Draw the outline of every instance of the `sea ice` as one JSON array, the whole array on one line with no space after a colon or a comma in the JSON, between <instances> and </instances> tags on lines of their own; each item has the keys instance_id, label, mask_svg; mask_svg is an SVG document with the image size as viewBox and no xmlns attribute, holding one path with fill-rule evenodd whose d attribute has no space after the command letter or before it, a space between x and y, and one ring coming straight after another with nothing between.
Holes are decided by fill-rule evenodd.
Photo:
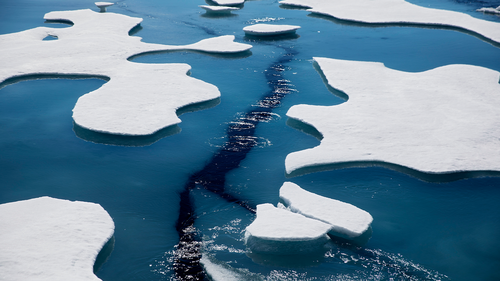
<instances>
[{"instance_id":1,"label":"sea ice","mask_svg":"<svg viewBox=\"0 0 500 281\"><path fill-rule=\"evenodd\" d=\"M486 7L478 9L475 11L481 12L493 14L500 14L500 6L496 8Z\"/></svg>"},{"instance_id":2,"label":"sea ice","mask_svg":"<svg viewBox=\"0 0 500 281\"><path fill-rule=\"evenodd\" d=\"M268 254L278 254L282 255L291 254L304 254L316 251L321 248L329 239L327 235L331 228L331 225L322 222L314 219L306 218L305 216L282 209L277 208L270 204L262 204L257 206L257 218L246 228L245 237L245 243L250 250L255 253Z\"/></svg>"},{"instance_id":3,"label":"sea ice","mask_svg":"<svg viewBox=\"0 0 500 281\"><path fill-rule=\"evenodd\" d=\"M231 13L231 11L239 10L240 8L225 6L216 6L204 5L200 5L198 6L207 11L207 13L216 14L227 14Z\"/></svg>"},{"instance_id":4,"label":"sea ice","mask_svg":"<svg viewBox=\"0 0 500 281\"><path fill-rule=\"evenodd\" d=\"M328 168L341 164L375 162L392 163L428 173L446 173L464 171L500 171L500 110L500 73L486 68L469 65L449 65L418 73L403 72L387 68L381 63L339 60L326 58L314 58L331 87L347 94L349 98L347 102L334 106L297 105L290 108L286 115L314 127L323 137L319 146L290 154L285 158L286 173L301 174L311 168Z\"/></svg>"},{"instance_id":5,"label":"sea ice","mask_svg":"<svg viewBox=\"0 0 500 281\"><path fill-rule=\"evenodd\" d=\"M331 225L330 235L347 239L352 240L366 233L370 228L373 218L369 213L350 204L318 195L307 191L295 184L290 182L285 182L279 191L280 200L284 205L292 211L303 215L309 218L318 220Z\"/></svg>"},{"instance_id":6,"label":"sea ice","mask_svg":"<svg viewBox=\"0 0 500 281\"><path fill-rule=\"evenodd\" d=\"M475 18L466 14L452 11L442 10L423 7L412 4L403 0L379 0L375 1L371 0L284 0L279 2L280 4L297 6L307 8L310 12L334 17L338 19L366 23L393 24L417 24L439 26L447 26L470 31L483 36L500 44L500 23L487 21Z\"/></svg>"},{"instance_id":7,"label":"sea ice","mask_svg":"<svg viewBox=\"0 0 500 281\"><path fill-rule=\"evenodd\" d=\"M218 5L223 6L238 6L244 4L245 0L211 0Z\"/></svg>"},{"instance_id":8,"label":"sea ice","mask_svg":"<svg viewBox=\"0 0 500 281\"><path fill-rule=\"evenodd\" d=\"M110 81L97 90L80 97L73 110L73 119L80 127L99 132L123 135L150 135L166 127L180 123L176 111L184 106L220 98L220 93L216 86L186 75L190 68L188 64L145 64L132 62L127 59L135 55L158 51L191 50L214 53L236 53L250 50L251 45L233 42L235 36L229 35L206 39L190 45L178 46L145 43L138 37L127 35L130 30L141 23L142 19L113 13L100 13L87 10L51 12L45 15L46 20L60 20L73 22L73 26L66 28L56 28L40 27L16 33L0 35L0 85L7 83L11 80L24 77L49 75L54 76L77 75L110 78ZM59 40L43 41L49 34Z\"/></svg>"},{"instance_id":9,"label":"sea ice","mask_svg":"<svg viewBox=\"0 0 500 281\"><path fill-rule=\"evenodd\" d=\"M296 32L296 30L300 28L300 26L288 25L263 24L254 24L256 25L247 26L243 28L244 32L249 35L260 36L280 35L287 34L292 34Z\"/></svg>"},{"instance_id":10,"label":"sea ice","mask_svg":"<svg viewBox=\"0 0 500 281\"><path fill-rule=\"evenodd\" d=\"M114 5L114 3L108 2L95 2L95 4L99 9L100 7L100 12L106 12L106 8L110 6Z\"/></svg>"},{"instance_id":11,"label":"sea ice","mask_svg":"<svg viewBox=\"0 0 500 281\"><path fill-rule=\"evenodd\" d=\"M84 202L63 200L47 197L42 197L33 199L4 204L0 205L0 280L100 280L93 272L93 266L100 251L114 233L114 224L108 213L99 204Z\"/></svg>"}]
</instances>

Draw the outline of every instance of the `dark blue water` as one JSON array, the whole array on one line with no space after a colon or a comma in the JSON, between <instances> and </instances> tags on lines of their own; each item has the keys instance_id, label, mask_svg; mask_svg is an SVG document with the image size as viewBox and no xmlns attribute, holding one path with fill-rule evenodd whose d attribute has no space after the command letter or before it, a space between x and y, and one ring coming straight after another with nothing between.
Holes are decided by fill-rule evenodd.
<instances>
[{"instance_id":1,"label":"dark blue water","mask_svg":"<svg viewBox=\"0 0 500 281\"><path fill-rule=\"evenodd\" d=\"M253 126L251 146L235 167L225 170L223 177L223 196L199 184L189 189L189 204L194 212L194 225L204 255L249 279L257 276L269 280L412 280L500 280L500 209L497 202L500 198L500 178L474 178L442 183L430 183L408 175L380 167L354 168L315 173L289 179L284 176L284 159L288 153L318 145L318 140L286 125L286 110L299 103L332 105L344 102L328 91L310 62L313 56L384 62L388 67L406 71L422 71L449 64L473 64L500 71L500 49L475 37L455 31L409 27L371 27L351 25L313 16L303 10L284 10L275 0L249 1L234 16L221 18L206 17L199 7L204 1L119 1L108 11L145 18L137 35L147 42L170 44L186 44L217 35L235 34L236 41L253 44L251 56L231 58L184 52L167 53L138 57L134 61L151 63L184 62L192 66L192 76L218 86L222 94L220 104L211 108L182 115L181 132L161 139L149 146L135 147L104 145L83 140L74 133L71 111L78 97L101 86L105 81L94 79L75 80L59 79L25 81L0 88L0 204L46 195L59 198L100 203L110 214L116 225L114 251L97 273L102 280L169 280L175 276L176 249L179 242L177 230L181 197L193 176L206 171L218 154L236 139L227 133L233 126ZM353 204L371 213L374 218L372 238L363 249L333 243L324 258L306 265L280 263L262 264L246 256L242 238L244 229L255 218L251 211L237 203L241 200L252 206L263 203L278 203L278 189L285 180L290 180L313 192ZM43 14L50 11L89 8L98 10L86 1L47 1L0 2L0 33L4 34L44 25ZM263 111L261 101L270 90L268 70L281 61L279 75L291 90L272 110L272 118L253 124L241 119L254 110ZM246 25L263 21L300 25L299 37L273 41L262 41L245 37L241 29ZM466 12L487 20L500 21L498 17L473 12L483 5L497 7L500 3L471 1L420 0L413 3ZM224 196L238 199L231 203ZM281 60L292 52L288 61Z\"/></svg>"}]
</instances>

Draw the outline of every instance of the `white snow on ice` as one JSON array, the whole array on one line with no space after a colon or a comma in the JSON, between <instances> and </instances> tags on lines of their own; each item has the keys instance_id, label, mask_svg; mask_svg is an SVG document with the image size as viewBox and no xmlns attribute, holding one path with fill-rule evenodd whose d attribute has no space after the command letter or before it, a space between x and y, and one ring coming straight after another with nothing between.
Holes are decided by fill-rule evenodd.
<instances>
[{"instance_id":1,"label":"white snow on ice","mask_svg":"<svg viewBox=\"0 0 500 281\"><path fill-rule=\"evenodd\" d=\"M310 192L303 189L297 185L291 182L285 182L279 191L280 200L286 207L292 211L313 219L315 219L331 225L330 235L352 240L364 234L370 227L373 220L372 216L367 212L353 205L337 200L321 196Z\"/></svg>"},{"instance_id":2,"label":"white snow on ice","mask_svg":"<svg viewBox=\"0 0 500 281\"><path fill-rule=\"evenodd\" d=\"M451 11L435 9L418 6L402 0L295 0L285 0L278 3L282 4L296 6L307 8L311 12L331 16L341 20L354 21L364 23L418 24L429 25L438 25L453 27L468 30L483 36L500 44L500 23L492 22L475 18L467 14Z\"/></svg>"},{"instance_id":3,"label":"white snow on ice","mask_svg":"<svg viewBox=\"0 0 500 281\"><path fill-rule=\"evenodd\" d=\"M286 170L289 174L302 168L358 161L380 161L400 165L428 173L444 173L464 171L500 171L500 110L500 73L486 68L469 65L449 65L418 73L409 73L386 68L382 63L338 60L326 58L313 58L319 65L330 86L347 94L349 98L347 102L334 106L295 105L288 110L287 116L314 127L322 134L323 138L319 146L289 154L285 159Z\"/></svg>"},{"instance_id":4,"label":"white snow on ice","mask_svg":"<svg viewBox=\"0 0 500 281\"><path fill-rule=\"evenodd\" d=\"M114 5L114 3L108 2L95 2L95 4L99 9L100 7L100 12L106 12L106 8L110 6Z\"/></svg>"},{"instance_id":5,"label":"white snow on ice","mask_svg":"<svg viewBox=\"0 0 500 281\"><path fill-rule=\"evenodd\" d=\"M237 6L241 5L245 3L245 0L211 0L218 5L223 6Z\"/></svg>"},{"instance_id":6,"label":"white snow on ice","mask_svg":"<svg viewBox=\"0 0 500 281\"><path fill-rule=\"evenodd\" d=\"M45 15L46 20L68 20L74 23L72 27L62 28L40 27L16 33L0 35L0 83L10 78L16 78L31 75L49 74L56 75L79 75L109 77L110 81L98 89L81 97L73 110L73 119L80 126L93 131L125 135L148 135L168 126L180 123L175 111L185 106L218 98L220 93L216 86L185 75L191 68L186 64L148 64L136 63L126 60L131 56L154 51L191 50L214 53L236 53L250 50L251 45L233 42L235 37L231 35L206 39L190 45L178 46L144 43L140 37L127 35L131 29L141 23L142 19L113 13L101 13L87 10L51 12ZM42 41L49 35L57 37L58 40Z\"/></svg>"},{"instance_id":7,"label":"white snow on ice","mask_svg":"<svg viewBox=\"0 0 500 281\"><path fill-rule=\"evenodd\" d=\"M110 216L100 205L93 203L56 199L48 197L42 197L33 199L4 204L0 205L0 280L101 280L93 274L93 268L97 255L105 244L112 236L114 232L114 224Z\"/></svg>"},{"instance_id":8,"label":"white snow on ice","mask_svg":"<svg viewBox=\"0 0 500 281\"><path fill-rule=\"evenodd\" d=\"M236 7L222 6L217 6L203 5L199 5L199 7L200 7L209 13L214 14L227 14L231 13L231 11L239 10L241 9Z\"/></svg>"},{"instance_id":9,"label":"white snow on ice","mask_svg":"<svg viewBox=\"0 0 500 281\"><path fill-rule=\"evenodd\" d=\"M248 248L254 253L277 254L292 254L312 252L322 247L329 239L326 234L330 231L331 227L330 225L314 219L306 218L305 216L275 207L271 204L261 204L257 206L257 218L246 228L245 237L245 242Z\"/></svg>"},{"instance_id":10,"label":"white snow on ice","mask_svg":"<svg viewBox=\"0 0 500 281\"><path fill-rule=\"evenodd\" d=\"M260 36L279 35L295 33L300 27L301 26L289 25L264 24L255 24L253 25L244 27L243 30L246 34Z\"/></svg>"}]
</instances>

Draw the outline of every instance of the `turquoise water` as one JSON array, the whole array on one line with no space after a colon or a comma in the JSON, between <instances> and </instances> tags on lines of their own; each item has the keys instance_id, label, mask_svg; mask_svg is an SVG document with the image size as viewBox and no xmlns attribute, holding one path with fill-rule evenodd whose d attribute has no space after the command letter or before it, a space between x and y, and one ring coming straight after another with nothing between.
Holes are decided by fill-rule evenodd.
<instances>
[{"instance_id":1,"label":"turquoise water","mask_svg":"<svg viewBox=\"0 0 500 281\"><path fill-rule=\"evenodd\" d=\"M273 119L258 124L254 136L257 144L237 167L225 175L225 192L252 204L278 203L278 189L284 181L290 180L313 192L353 204L371 213L374 218L372 237L363 249L332 243L322 259L305 264L276 260L265 265L247 256L242 240L244 229L255 218L251 212L198 186L190 192L196 215L195 225L203 241L205 255L249 279L259 277L272 280L500 280L500 207L500 177L466 179L432 183L382 167L353 168L314 173L287 179L284 172L284 159L288 153L318 145L318 140L286 125L286 112L292 106L300 103L330 105L344 102L329 92L312 66L311 57L318 56L354 60L379 61L392 68L407 71L422 71L449 64L472 64L500 71L500 49L475 37L455 31L412 27L372 27L352 25L310 15L302 10L282 9L275 0L247 1L244 8L230 17L208 18L199 7L205 1L119 1L109 11L143 18L142 29L136 34L146 42L169 44L186 44L217 35L235 34L237 41L254 45L250 56L231 58L184 52L168 53L137 57L133 61L150 63L183 62L192 65L191 76L218 86L222 94L220 104L214 107L182 115L181 131L142 148L98 144L78 138L73 130L71 111L78 97L100 87L105 81L94 79L51 79L23 81L0 89L0 204L42 196L99 203L109 212L116 225L114 250L96 275L103 280L171 280L174 275L175 247L179 241L175 226L179 213L180 195L191 175L204 169L216 153L228 143L227 128L255 106L269 90L267 75L272 66L281 65L280 74L291 90L273 110ZM24 1L0 2L0 35L44 25L43 15L51 11L89 8L97 10L90 1ZM265 21L302 26L296 38L274 41L262 41L245 37L241 29L248 24ZM498 1L477 1L419 0L412 3L469 13L484 19L500 22L500 17L473 12L484 5L494 7L500 5ZM281 60L291 53L288 61Z\"/></svg>"}]
</instances>

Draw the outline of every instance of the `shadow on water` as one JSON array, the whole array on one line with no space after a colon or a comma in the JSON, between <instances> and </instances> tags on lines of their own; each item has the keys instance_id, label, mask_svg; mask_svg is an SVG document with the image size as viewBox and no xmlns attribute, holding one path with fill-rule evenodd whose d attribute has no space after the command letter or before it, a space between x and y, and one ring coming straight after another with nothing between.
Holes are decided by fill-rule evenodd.
<instances>
[{"instance_id":1,"label":"shadow on water","mask_svg":"<svg viewBox=\"0 0 500 281\"><path fill-rule=\"evenodd\" d=\"M265 35L263 36L246 34L243 38L247 41L278 41L287 40L298 39L300 36L296 33L286 33L288 34L272 35Z\"/></svg>"},{"instance_id":2,"label":"shadow on water","mask_svg":"<svg viewBox=\"0 0 500 281\"><path fill-rule=\"evenodd\" d=\"M45 73L41 74L32 74L16 76L7 79L0 83L0 89L9 85L24 81L32 80L45 79L100 79L106 81L106 82L110 80L110 78L106 76L102 75L77 74L71 74L49 73Z\"/></svg>"},{"instance_id":3,"label":"shadow on water","mask_svg":"<svg viewBox=\"0 0 500 281\"><path fill-rule=\"evenodd\" d=\"M201 235L194 225L197 217L190 193L195 188L202 188L215 194L232 204L236 204L255 214L255 205L237 197L226 191L225 186L226 174L239 166L254 146L258 145L254 136L257 125L261 122L266 122L274 118L272 110L280 105L283 98L294 90L289 82L283 78L284 65L292 60L296 53L293 49L285 49L286 54L282 56L265 71L266 79L270 88L251 110L241 115L235 122L231 122L226 132L228 141L218 150L204 168L190 176L183 190L180 194L180 209L176 227L179 237L179 242L175 250L174 272L179 280L203 280L207 278L200 263L202 244Z\"/></svg>"},{"instance_id":4,"label":"shadow on water","mask_svg":"<svg viewBox=\"0 0 500 281\"><path fill-rule=\"evenodd\" d=\"M114 248L115 242L115 238L116 237L112 236L103 247L100 251L96 258L93 269L94 274L95 273L99 271L99 270L102 266L107 260L111 254Z\"/></svg>"},{"instance_id":5,"label":"shadow on water","mask_svg":"<svg viewBox=\"0 0 500 281\"><path fill-rule=\"evenodd\" d=\"M73 131L75 132L76 136L83 140L99 144L111 145L120 146L139 147L146 146L150 145L158 141L163 138L179 133L181 130L179 126L175 125L170 126L166 127L151 135L141 136L137 136L117 135L92 131L80 126L73 121Z\"/></svg>"},{"instance_id":6,"label":"shadow on water","mask_svg":"<svg viewBox=\"0 0 500 281\"><path fill-rule=\"evenodd\" d=\"M435 183L444 183L471 178L494 177L500 177L500 171L461 171L446 173L427 173L403 166L391 163L380 161L352 161L348 162L336 163L320 165L312 165L298 169L286 175L287 178L290 178L307 174L325 171L352 168L381 167L399 172L413 177L426 182Z\"/></svg>"},{"instance_id":7,"label":"shadow on water","mask_svg":"<svg viewBox=\"0 0 500 281\"><path fill-rule=\"evenodd\" d=\"M197 53L221 59L240 59L250 57L253 53L249 50L245 51L236 53L220 53L206 52L194 50L184 49L179 49L177 50L155 51L146 52L137 54L129 57L127 60L132 61L140 57L149 55L160 54L167 54L177 52L193 53Z\"/></svg>"},{"instance_id":8,"label":"shadow on water","mask_svg":"<svg viewBox=\"0 0 500 281\"><path fill-rule=\"evenodd\" d=\"M315 13L311 13L307 15L310 17L327 20L340 25L347 25L351 26L371 28L390 27L414 27L430 29L437 29L455 31L467 34L475 37L479 39L496 47L500 48L500 43L492 40L478 33L468 30L464 28L441 24L432 24L410 23L405 23L401 22L397 23L364 23L352 20L345 20L336 18L332 16Z\"/></svg>"}]
</instances>

